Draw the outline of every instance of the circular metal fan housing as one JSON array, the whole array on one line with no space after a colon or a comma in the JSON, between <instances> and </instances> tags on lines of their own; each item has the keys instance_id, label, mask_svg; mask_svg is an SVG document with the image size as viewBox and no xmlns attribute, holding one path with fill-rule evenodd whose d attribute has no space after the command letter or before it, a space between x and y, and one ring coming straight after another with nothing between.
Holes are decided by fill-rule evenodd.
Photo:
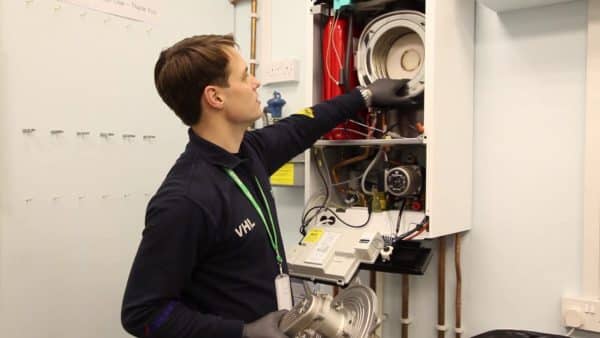
<instances>
[{"instance_id":1,"label":"circular metal fan housing","mask_svg":"<svg viewBox=\"0 0 600 338\"><path fill-rule=\"evenodd\" d=\"M380 78L403 79L409 79L407 97L415 97L422 94L424 90L425 34L425 17L423 13L416 11L409 11L403 10L390 12L380 16L369 22L363 30L359 39L357 53L357 71L360 84L365 86Z\"/></svg>"}]
</instances>

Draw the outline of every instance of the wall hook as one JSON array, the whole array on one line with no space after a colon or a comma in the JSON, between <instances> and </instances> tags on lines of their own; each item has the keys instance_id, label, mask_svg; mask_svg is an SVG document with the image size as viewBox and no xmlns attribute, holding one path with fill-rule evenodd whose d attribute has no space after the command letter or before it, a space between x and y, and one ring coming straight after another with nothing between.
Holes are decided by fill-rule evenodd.
<instances>
[{"instance_id":1,"label":"wall hook","mask_svg":"<svg viewBox=\"0 0 600 338\"><path fill-rule=\"evenodd\" d=\"M102 132L98 135L100 135L100 137L104 138L108 138L114 136L114 133L106 132Z\"/></svg>"},{"instance_id":2,"label":"wall hook","mask_svg":"<svg viewBox=\"0 0 600 338\"><path fill-rule=\"evenodd\" d=\"M22 133L25 134L31 134L37 130L33 128L24 128L26 129L22 129Z\"/></svg>"},{"instance_id":3,"label":"wall hook","mask_svg":"<svg viewBox=\"0 0 600 338\"><path fill-rule=\"evenodd\" d=\"M59 135L64 133L64 130L51 130L50 133L52 135Z\"/></svg>"}]
</instances>

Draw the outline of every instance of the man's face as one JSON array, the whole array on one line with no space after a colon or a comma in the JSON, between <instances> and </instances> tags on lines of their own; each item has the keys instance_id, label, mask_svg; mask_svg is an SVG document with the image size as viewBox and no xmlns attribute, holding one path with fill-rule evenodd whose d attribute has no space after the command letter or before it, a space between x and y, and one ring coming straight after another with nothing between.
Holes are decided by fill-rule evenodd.
<instances>
[{"instance_id":1,"label":"man's face","mask_svg":"<svg viewBox=\"0 0 600 338\"><path fill-rule=\"evenodd\" d=\"M260 86L259 81L253 76L249 74L247 65L237 50L233 48L228 47L226 51L229 56L229 69L230 73L228 79L229 87L223 88L224 98L224 111L228 120L235 124L245 124L250 125L255 121L262 116L257 90Z\"/></svg>"}]
</instances>

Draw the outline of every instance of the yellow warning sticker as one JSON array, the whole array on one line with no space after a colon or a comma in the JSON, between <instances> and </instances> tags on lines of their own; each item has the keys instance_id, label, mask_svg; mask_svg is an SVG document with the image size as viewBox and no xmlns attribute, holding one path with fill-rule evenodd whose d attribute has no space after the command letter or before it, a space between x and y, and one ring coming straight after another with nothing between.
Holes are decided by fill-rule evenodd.
<instances>
[{"instance_id":1,"label":"yellow warning sticker","mask_svg":"<svg viewBox=\"0 0 600 338\"><path fill-rule=\"evenodd\" d=\"M315 243L319 241L324 232L324 230L323 229L315 228L313 229L311 229L308 234L304 237L303 242L306 243Z\"/></svg>"},{"instance_id":2,"label":"yellow warning sticker","mask_svg":"<svg viewBox=\"0 0 600 338\"><path fill-rule=\"evenodd\" d=\"M310 118L314 118L314 114L312 109L310 108L305 108L294 114L302 115L306 116Z\"/></svg>"},{"instance_id":3,"label":"yellow warning sticker","mask_svg":"<svg viewBox=\"0 0 600 338\"><path fill-rule=\"evenodd\" d=\"M294 163L286 163L273 174L270 178L271 184L284 185L294 185Z\"/></svg>"}]
</instances>

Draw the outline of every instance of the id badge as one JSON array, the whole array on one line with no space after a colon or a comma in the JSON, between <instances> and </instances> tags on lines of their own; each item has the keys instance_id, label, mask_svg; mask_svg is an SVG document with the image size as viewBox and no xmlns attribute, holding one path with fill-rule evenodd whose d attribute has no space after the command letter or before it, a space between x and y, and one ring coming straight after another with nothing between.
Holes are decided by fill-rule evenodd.
<instances>
[{"instance_id":1,"label":"id badge","mask_svg":"<svg viewBox=\"0 0 600 338\"><path fill-rule=\"evenodd\" d=\"M277 275L275 279L275 285L276 295L278 310L292 310L292 299L290 279L288 275L282 273Z\"/></svg>"}]
</instances>

